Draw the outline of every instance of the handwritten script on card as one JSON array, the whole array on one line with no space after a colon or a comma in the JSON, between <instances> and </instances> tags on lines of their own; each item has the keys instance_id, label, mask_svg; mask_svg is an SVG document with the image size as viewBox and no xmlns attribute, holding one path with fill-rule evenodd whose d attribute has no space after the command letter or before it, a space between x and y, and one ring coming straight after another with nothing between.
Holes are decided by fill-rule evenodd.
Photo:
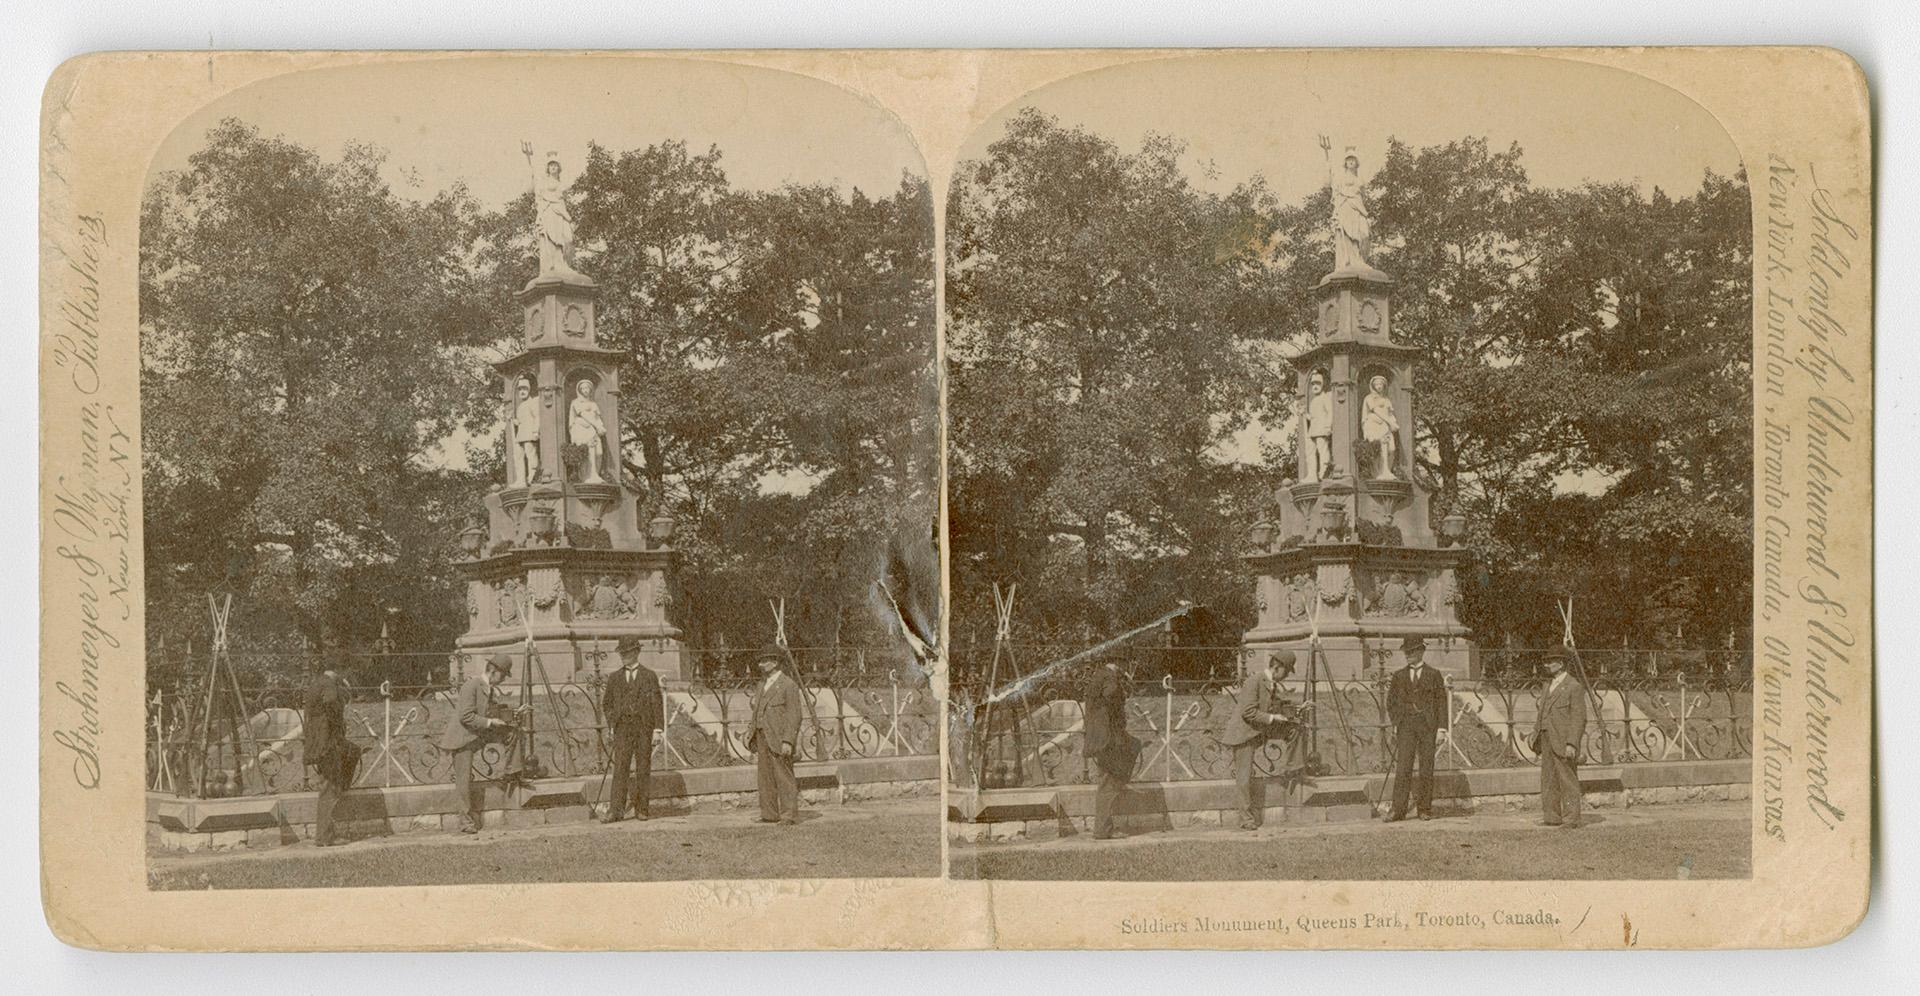
<instances>
[{"instance_id":1,"label":"handwritten script on card","mask_svg":"<svg viewBox=\"0 0 1920 996\"><path fill-rule=\"evenodd\" d=\"M1771 155L1767 163L1761 397L1761 666L1757 676L1761 703L1760 776L1767 838L1787 841L1789 796L1797 793L1819 827L1835 830L1849 815L1829 798L1834 717L1843 700L1833 687L1833 672L1865 666L1852 605L1831 593L1851 588L1846 571L1859 560L1828 548L1833 526L1856 513L1836 499L1858 487L1842 467L1865 467L1849 450L1865 443L1861 416L1841 396L1857 377L1840 359L1840 341L1860 334L1836 317L1831 304L1848 283L1868 279L1858 261L1865 251L1858 227L1844 218L1834 192L1821 184L1815 165ZM1802 633L1784 636L1776 625L1794 603L1811 610Z\"/></svg>"},{"instance_id":2,"label":"handwritten script on card","mask_svg":"<svg viewBox=\"0 0 1920 996\"><path fill-rule=\"evenodd\" d=\"M127 645L132 625L131 528L132 495L139 463L124 410L100 398L100 261L109 244L109 232L100 216L81 214L57 246L69 267L49 345L49 360L67 375L50 383L49 395L63 395L72 405L48 406L48 417L72 417L78 420L79 453L59 455L66 470L54 474L47 516L58 561L73 583L70 590L79 610L79 624L66 645L54 638L47 659L64 662L67 673L55 679L57 718L48 725L53 742L72 756L72 777L81 788L96 789L101 782L99 692L102 655Z\"/></svg>"}]
</instances>

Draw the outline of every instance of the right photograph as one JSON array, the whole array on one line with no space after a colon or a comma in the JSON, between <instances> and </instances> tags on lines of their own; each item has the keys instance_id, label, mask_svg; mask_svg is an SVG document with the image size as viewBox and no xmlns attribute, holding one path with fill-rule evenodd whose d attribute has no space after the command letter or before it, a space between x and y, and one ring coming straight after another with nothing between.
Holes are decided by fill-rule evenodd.
<instances>
[{"instance_id":1,"label":"right photograph","mask_svg":"<svg viewBox=\"0 0 1920 996\"><path fill-rule=\"evenodd\" d=\"M966 879L1131 881L1728 879L1751 877L1754 562L1753 219L1747 169L1720 122L1681 92L1616 69L1535 54L1215 53L1136 63L1061 80L1001 110L971 136L953 173L945 217L950 615L946 817L949 875Z\"/></svg>"}]
</instances>

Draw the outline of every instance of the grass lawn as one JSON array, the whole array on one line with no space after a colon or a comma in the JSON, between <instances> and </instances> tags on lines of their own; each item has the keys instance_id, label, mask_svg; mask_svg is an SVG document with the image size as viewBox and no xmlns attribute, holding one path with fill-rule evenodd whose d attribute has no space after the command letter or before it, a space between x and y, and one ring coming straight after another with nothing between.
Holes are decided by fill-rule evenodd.
<instances>
[{"instance_id":1,"label":"grass lawn","mask_svg":"<svg viewBox=\"0 0 1920 996\"><path fill-rule=\"evenodd\" d=\"M1149 833L1117 841L1095 842L1084 835L1045 843L954 844L949 852L953 878L1160 881L1269 880L1546 880L1744 878L1751 874L1751 816L1747 802L1612 809L1589 814L1589 823L1576 831L1534 826L1538 814L1449 817L1430 822L1334 824L1270 827L1251 835L1215 829Z\"/></svg>"},{"instance_id":2,"label":"grass lawn","mask_svg":"<svg viewBox=\"0 0 1920 996\"><path fill-rule=\"evenodd\" d=\"M791 828L752 823L754 811L669 817L640 824L630 821L615 825L584 824L486 832L473 837L431 833L407 834L323 849L304 843L269 851L150 857L149 884L152 889L227 889L769 878L929 877L940 875L940 807L937 798L803 810L804 823Z\"/></svg>"}]
</instances>

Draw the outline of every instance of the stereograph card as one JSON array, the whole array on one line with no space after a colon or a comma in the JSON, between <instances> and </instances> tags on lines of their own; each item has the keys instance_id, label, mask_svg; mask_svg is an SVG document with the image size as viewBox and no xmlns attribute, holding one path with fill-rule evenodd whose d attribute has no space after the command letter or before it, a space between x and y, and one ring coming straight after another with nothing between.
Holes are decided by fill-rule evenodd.
<instances>
[{"instance_id":1,"label":"stereograph card","mask_svg":"<svg viewBox=\"0 0 1920 996\"><path fill-rule=\"evenodd\" d=\"M45 88L41 190L41 834L46 917L63 941L101 949L1701 948L1810 946L1845 936L1866 912L1871 821L1872 181L1867 84L1845 54L1814 48L1508 50L97 53L64 64Z\"/></svg>"}]
</instances>

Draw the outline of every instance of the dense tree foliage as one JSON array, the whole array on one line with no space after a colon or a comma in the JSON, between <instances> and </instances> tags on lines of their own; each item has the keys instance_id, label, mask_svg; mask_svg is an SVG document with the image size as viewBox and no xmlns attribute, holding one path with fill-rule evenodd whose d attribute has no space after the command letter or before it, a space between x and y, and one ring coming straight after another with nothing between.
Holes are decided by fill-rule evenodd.
<instances>
[{"instance_id":1,"label":"dense tree foliage","mask_svg":"<svg viewBox=\"0 0 1920 996\"><path fill-rule=\"evenodd\" d=\"M530 196L490 210L459 188L428 195L387 184L380 150L351 146L336 160L230 120L213 129L185 169L155 178L143 205L141 266L146 565L149 642L205 641L207 591L236 595L235 645L370 648L385 622L400 651L445 652L465 622L454 542L501 466L498 390L488 365L511 348L519 322L512 296L533 274ZM682 521L685 594L677 610L694 646L754 646L772 635L766 599L785 597L794 644L898 647L873 581L884 578L926 634L934 631L939 585L932 548L937 482L931 206L924 181L909 177L882 198L815 185L752 193L729 186L719 153L669 142L625 153L594 147L574 188L581 268L602 286L602 339L625 351L621 437L625 468L646 490L644 516L664 511Z\"/></svg>"},{"instance_id":2,"label":"dense tree foliage","mask_svg":"<svg viewBox=\"0 0 1920 996\"><path fill-rule=\"evenodd\" d=\"M1015 119L1004 138L956 175L949 217L950 399L954 588L966 606L955 638L978 637L990 582L1019 580L1026 591L1023 636L1076 641L1104 633L1185 597L1247 601L1234 579L1232 517L1260 487L1254 468L1223 464L1212 452L1272 402L1277 384L1256 346L1268 323L1270 271L1262 262L1262 193L1253 189L1224 199L1199 193L1180 170L1178 144L1158 139L1136 154L1124 154L1104 139L1031 114Z\"/></svg>"},{"instance_id":3,"label":"dense tree foliage","mask_svg":"<svg viewBox=\"0 0 1920 996\"><path fill-rule=\"evenodd\" d=\"M979 158L957 171L950 210L949 271L955 644L962 649L992 637L990 582L1022 582L1018 634L1024 641L1079 643L1160 613L1181 597L1213 607L1228 640L1251 622L1250 578L1236 557L1246 526L1272 511L1272 488L1293 471L1292 437L1245 462L1224 442L1254 420L1272 431L1297 403L1282 355L1308 343L1311 287L1333 267L1327 190L1280 205L1257 176L1221 196L1197 189L1181 167L1178 141L1152 137L1136 152L1028 110ZM1578 599L1582 639L1609 645L1715 645L1744 630L1751 606L1750 233L1746 179L1705 173L1699 192L1680 200L1622 182L1551 191L1529 183L1521 151L1470 138L1419 150L1394 141L1367 190L1375 218L1374 263L1396 277L1396 338L1426 349L1416 407L1417 465L1438 517L1457 510L1469 516L1474 563L1465 586L1467 618L1487 643L1558 641L1555 597Z\"/></svg>"}]
</instances>

